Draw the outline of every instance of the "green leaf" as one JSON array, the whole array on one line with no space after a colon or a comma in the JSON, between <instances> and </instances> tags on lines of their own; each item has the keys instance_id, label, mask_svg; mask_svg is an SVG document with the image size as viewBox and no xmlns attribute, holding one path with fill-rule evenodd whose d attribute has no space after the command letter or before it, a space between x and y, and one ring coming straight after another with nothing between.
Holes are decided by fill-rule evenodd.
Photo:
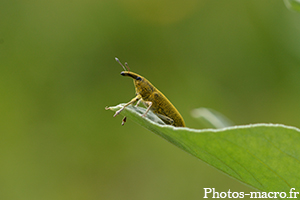
<instances>
[{"instance_id":1,"label":"green leaf","mask_svg":"<svg viewBox=\"0 0 300 200\"><path fill-rule=\"evenodd\" d=\"M265 124L260 124L240 126L236 126L219 129L204 129L200 130L159 124L153 121L159 121L158 117L152 113L149 114L150 118L140 116L146 109L138 107L129 106L120 113L141 125L172 143L178 147L234 178L259 190L265 192L285 192L289 196L289 192L291 188L300 189L300 130L296 128L283 125ZM115 111L119 110L124 104L109 108L110 110Z\"/></svg>"}]
</instances>

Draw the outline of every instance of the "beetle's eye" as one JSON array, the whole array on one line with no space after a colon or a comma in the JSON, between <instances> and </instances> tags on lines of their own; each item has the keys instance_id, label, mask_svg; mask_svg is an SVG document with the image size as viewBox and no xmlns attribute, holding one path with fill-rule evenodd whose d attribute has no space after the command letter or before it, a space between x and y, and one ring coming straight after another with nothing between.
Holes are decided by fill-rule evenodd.
<instances>
[{"instance_id":1,"label":"beetle's eye","mask_svg":"<svg viewBox=\"0 0 300 200\"><path fill-rule=\"evenodd\" d=\"M136 79L137 80L142 80L141 77L138 76Z\"/></svg>"}]
</instances>

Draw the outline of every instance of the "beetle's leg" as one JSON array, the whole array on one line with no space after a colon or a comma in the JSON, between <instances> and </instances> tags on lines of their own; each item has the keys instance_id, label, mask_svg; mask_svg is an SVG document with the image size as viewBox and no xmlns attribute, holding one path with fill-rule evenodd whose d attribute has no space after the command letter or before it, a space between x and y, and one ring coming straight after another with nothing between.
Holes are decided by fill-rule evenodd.
<instances>
[{"instance_id":1,"label":"beetle's leg","mask_svg":"<svg viewBox=\"0 0 300 200\"><path fill-rule=\"evenodd\" d=\"M124 110L124 108L133 103L141 99L141 95L138 95L135 97L129 102L123 106L120 110L116 111L116 112L113 117L114 117L121 113L122 110Z\"/></svg>"},{"instance_id":2,"label":"beetle's leg","mask_svg":"<svg viewBox=\"0 0 300 200\"><path fill-rule=\"evenodd\" d=\"M161 120L162 118L162 122L163 120L166 124L173 125L174 121L173 119L164 115L163 115L156 113L155 113Z\"/></svg>"},{"instance_id":3,"label":"beetle's leg","mask_svg":"<svg viewBox=\"0 0 300 200\"><path fill-rule=\"evenodd\" d=\"M125 116L122 121L122 125L121 123L122 127L126 122L127 117Z\"/></svg>"},{"instance_id":4,"label":"beetle's leg","mask_svg":"<svg viewBox=\"0 0 300 200\"><path fill-rule=\"evenodd\" d=\"M142 100L142 99L143 98L139 99L135 106L135 107L139 107L138 106Z\"/></svg>"},{"instance_id":5,"label":"beetle's leg","mask_svg":"<svg viewBox=\"0 0 300 200\"><path fill-rule=\"evenodd\" d=\"M144 103L149 106L148 107L146 110L146 112L141 116L144 117L145 117L149 111L152 105L152 102L150 101L145 101Z\"/></svg>"}]
</instances>

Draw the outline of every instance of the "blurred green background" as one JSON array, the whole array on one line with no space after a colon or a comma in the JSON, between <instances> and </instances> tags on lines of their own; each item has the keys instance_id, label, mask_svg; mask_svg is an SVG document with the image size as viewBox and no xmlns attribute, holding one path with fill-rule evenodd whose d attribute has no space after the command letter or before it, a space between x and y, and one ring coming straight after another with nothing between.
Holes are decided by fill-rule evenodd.
<instances>
[{"instance_id":1,"label":"blurred green background","mask_svg":"<svg viewBox=\"0 0 300 200\"><path fill-rule=\"evenodd\" d=\"M221 112L237 124L264 123L280 123L300 127L299 113L300 85L300 15L287 9L281 0L224 1L192 0L158 0L140 1L136 0L60 1L0 1L0 109L1 113L0 130L0 200L61 200L78 199L82 200L105 199L113 200L200 199L204 196L203 188L214 187L218 192L230 191L255 191L182 151L129 119L125 126L121 126L121 116L113 118L113 112L104 110L105 106L110 106L129 101L135 94L132 80L120 76L121 66L113 59L116 55L123 63L127 61L132 71L136 72L147 78L168 97L181 113L188 127L201 128L199 122L191 117L190 110L200 107L209 107Z\"/></svg>"}]
</instances>

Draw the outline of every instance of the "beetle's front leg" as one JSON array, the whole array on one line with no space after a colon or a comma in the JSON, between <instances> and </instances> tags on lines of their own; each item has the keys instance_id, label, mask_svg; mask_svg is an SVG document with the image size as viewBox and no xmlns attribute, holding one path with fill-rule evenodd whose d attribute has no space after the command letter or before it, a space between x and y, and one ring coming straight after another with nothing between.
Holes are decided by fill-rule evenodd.
<instances>
[{"instance_id":1,"label":"beetle's front leg","mask_svg":"<svg viewBox=\"0 0 300 200\"><path fill-rule=\"evenodd\" d=\"M135 107L139 107L138 106L142 100L142 98L140 98L136 104Z\"/></svg>"},{"instance_id":2,"label":"beetle's front leg","mask_svg":"<svg viewBox=\"0 0 300 200\"><path fill-rule=\"evenodd\" d=\"M120 115L121 111L125 109L125 107L126 107L131 104L135 102L140 100L141 99L141 95L138 95L131 100L131 101L126 104L120 109L117 111L116 112L113 117L116 117L119 113Z\"/></svg>"}]
</instances>

